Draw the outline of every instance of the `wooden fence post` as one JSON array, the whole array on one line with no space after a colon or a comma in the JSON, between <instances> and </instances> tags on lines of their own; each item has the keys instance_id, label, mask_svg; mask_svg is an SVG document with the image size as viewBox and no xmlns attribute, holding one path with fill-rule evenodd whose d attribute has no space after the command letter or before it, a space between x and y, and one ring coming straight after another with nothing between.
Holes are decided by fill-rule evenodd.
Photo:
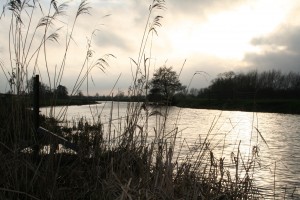
<instances>
[{"instance_id":1,"label":"wooden fence post","mask_svg":"<svg viewBox=\"0 0 300 200\"><path fill-rule=\"evenodd\" d=\"M39 75L37 75L34 77L33 90L33 115L34 127L34 131L36 143L33 148L33 152L35 156L38 156L40 148L38 143L39 141L38 129L39 127Z\"/></svg>"},{"instance_id":2,"label":"wooden fence post","mask_svg":"<svg viewBox=\"0 0 300 200\"><path fill-rule=\"evenodd\" d=\"M34 97L33 101L34 101L33 105L34 119L34 123L36 134L37 132L37 130L39 126L39 75L36 75L34 79Z\"/></svg>"}]
</instances>

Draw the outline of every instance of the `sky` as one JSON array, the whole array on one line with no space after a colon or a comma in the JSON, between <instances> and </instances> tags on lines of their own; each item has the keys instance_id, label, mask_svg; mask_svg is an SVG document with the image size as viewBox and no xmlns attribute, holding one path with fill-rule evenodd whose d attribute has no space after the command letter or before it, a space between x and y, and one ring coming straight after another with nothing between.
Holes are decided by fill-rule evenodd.
<instances>
[{"instance_id":1,"label":"sky","mask_svg":"<svg viewBox=\"0 0 300 200\"><path fill-rule=\"evenodd\" d=\"M300 73L300 12L300 1L295 0L177 0L165 0L165 9L153 11L151 19L158 15L164 17L159 20L162 26L156 28L157 34L150 35L144 56L150 59L150 78L156 69L164 65L171 67L180 74L179 78L183 85L187 85L191 82L190 88L200 88L207 87L218 74L230 71L246 73L251 70L265 71L275 69L287 73L291 71ZM95 62L99 57L106 57L109 65L104 71L94 67L87 84L85 81L80 89L87 95L87 86L89 95L108 95L115 84L114 94L121 90L126 94L132 82L132 73L135 69L132 60L137 60L144 30L152 1L148 0L89 0L90 14L79 16L75 26L66 60L66 64L61 84L66 86L71 91L83 65L89 40L92 54L89 63ZM70 32L76 10L81 0L70 0L64 16L60 16L49 32L59 29L59 35L58 42L47 42L47 63L42 55L37 63L31 62L28 67L28 74L32 77L34 65L39 67L39 73L44 83L49 84L46 67L47 65L51 84L62 63L66 41L66 37ZM0 74L0 93L8 92L9 84L5 75L8 77L12 70L9 52L9 26L11 18L11 13L7 9L0 19L1 28L0 33L0 60L2 67ZM38 31L32 44L31 54L37 45L42 33ZM33 14L32 24L37 23L41 16L39 10ZM40 0L41 6L47 8L50 1ZM1 0L0 7L1 9L7 0ZM204 73L193 76L196 71L203 71ZM22 32L25 36L26 30L24 24ZM28 37L33 34L32 27ZM107 58L107 54L115 55ZM65 2L57 0L58 4ZM29 20L23 20L25 24Z\"/></svg>"}]
</instances>

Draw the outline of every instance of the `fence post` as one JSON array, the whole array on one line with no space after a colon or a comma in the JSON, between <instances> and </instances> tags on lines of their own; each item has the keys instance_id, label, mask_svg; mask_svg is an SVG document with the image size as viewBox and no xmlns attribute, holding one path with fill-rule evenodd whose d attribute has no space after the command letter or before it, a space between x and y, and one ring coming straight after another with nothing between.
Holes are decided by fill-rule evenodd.
<instances>
[{"instance_id":1,"label":"fence post","mask_svg":"<svg viewBox=\"0 0 300 200\"><path fill-rule=\"evenodd\" d=\"M39 153L39 143L38 145L39 139L38 135L39 121L39 75L37 75L34 77L33 90L33 115L34 127L34 131L36 143L33 148L34 154L37 157Z\"/></svg>"}]
</instances>

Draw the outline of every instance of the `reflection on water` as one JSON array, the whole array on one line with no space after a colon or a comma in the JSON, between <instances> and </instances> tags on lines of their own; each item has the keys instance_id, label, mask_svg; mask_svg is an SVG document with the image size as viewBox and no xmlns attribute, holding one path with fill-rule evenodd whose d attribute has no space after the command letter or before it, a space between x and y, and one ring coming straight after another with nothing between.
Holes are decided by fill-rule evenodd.
<instances>
[{"instance_id":1,"label":"reflection on water","mask_svg":"<svg viewBox=\"0 0 300 200\"><path fill-rule=\"evenodd\" d=\"M236 154L238 150L238 145L242 156L245 161L252 156L252 151L253 147L258 150L259 162L255 164L256 170L254 180L258 186L273 192L274 183L275 183L276 191L293 190L295 195L299 195L300 189L300 115L295 115L268 113L259 113L232 111L209 110L203 109L194 109L171 107L169 111L169 116L167 120L167 132L177 127L179 132L178 139L179 142L185 141L188 145L181 150L182 153L188 154L194 145L207 139L210 143L216 158L221 158L225 157L225 162L230 163L232 152ZM126 115L127 103L103 103L95 105L73 106L69 106L66 116L68 120L78 121L81 117L85 117L91 122L99 120L104 124L108 124L112 114L112 129L120 130L124 121L122 117ZM154 126L157 130L157 116L151 116L149 119L149 131L153 130ZM50 109L42 108L42 113L47 113ZM61 107L56 107L56 114L58 114ZM145 115L145 111L142 111L142 115ZM146 123L142 119L140 123ZM113 105L113 110L110 109Z\"/></svg>"}]
</instances>

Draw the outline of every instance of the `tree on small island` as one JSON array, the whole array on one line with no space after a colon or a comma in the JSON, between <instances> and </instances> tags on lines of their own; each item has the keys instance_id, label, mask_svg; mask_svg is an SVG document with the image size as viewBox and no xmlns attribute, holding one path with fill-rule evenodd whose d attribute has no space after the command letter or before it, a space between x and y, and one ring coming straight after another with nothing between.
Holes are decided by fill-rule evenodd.
<instances>
[{"instance_id":1,"label":"tree on small island","mask_svg":"<svg viewBox=\"0 0 300 200\"><path fill-rule=\"evenodd\" d=\"M84 97L84 95L82 91L80 90L78 90L77 95L79 97Z\"/></svg>"},{"instance_id":2,"label":"tree on small island","mask_svg":"<svg viewBox=\"0 0 300 200\"><path fill-rule=\"evenodd\" d=\"M150 101L159 102L166 104L168 104L171 102L172 98L176 92L182 91L185 87L183 86L182 85L176 72L172 70L172 67L163 66L158 69L155 72L149 84L149 88L150 88L148 97Z\"/></svg>"},{"instance_id":3,"label":"tree on small island","mask_svg":"<svg viewBox=\"0 0 300 200\"><path fill-rule=\"evenodd\" d=\"M68 96L68 91L66 87L62 85L58 85L56 90L55 91L56 94L58 98L67 98Z\"/></svg>"}]
</instances>

